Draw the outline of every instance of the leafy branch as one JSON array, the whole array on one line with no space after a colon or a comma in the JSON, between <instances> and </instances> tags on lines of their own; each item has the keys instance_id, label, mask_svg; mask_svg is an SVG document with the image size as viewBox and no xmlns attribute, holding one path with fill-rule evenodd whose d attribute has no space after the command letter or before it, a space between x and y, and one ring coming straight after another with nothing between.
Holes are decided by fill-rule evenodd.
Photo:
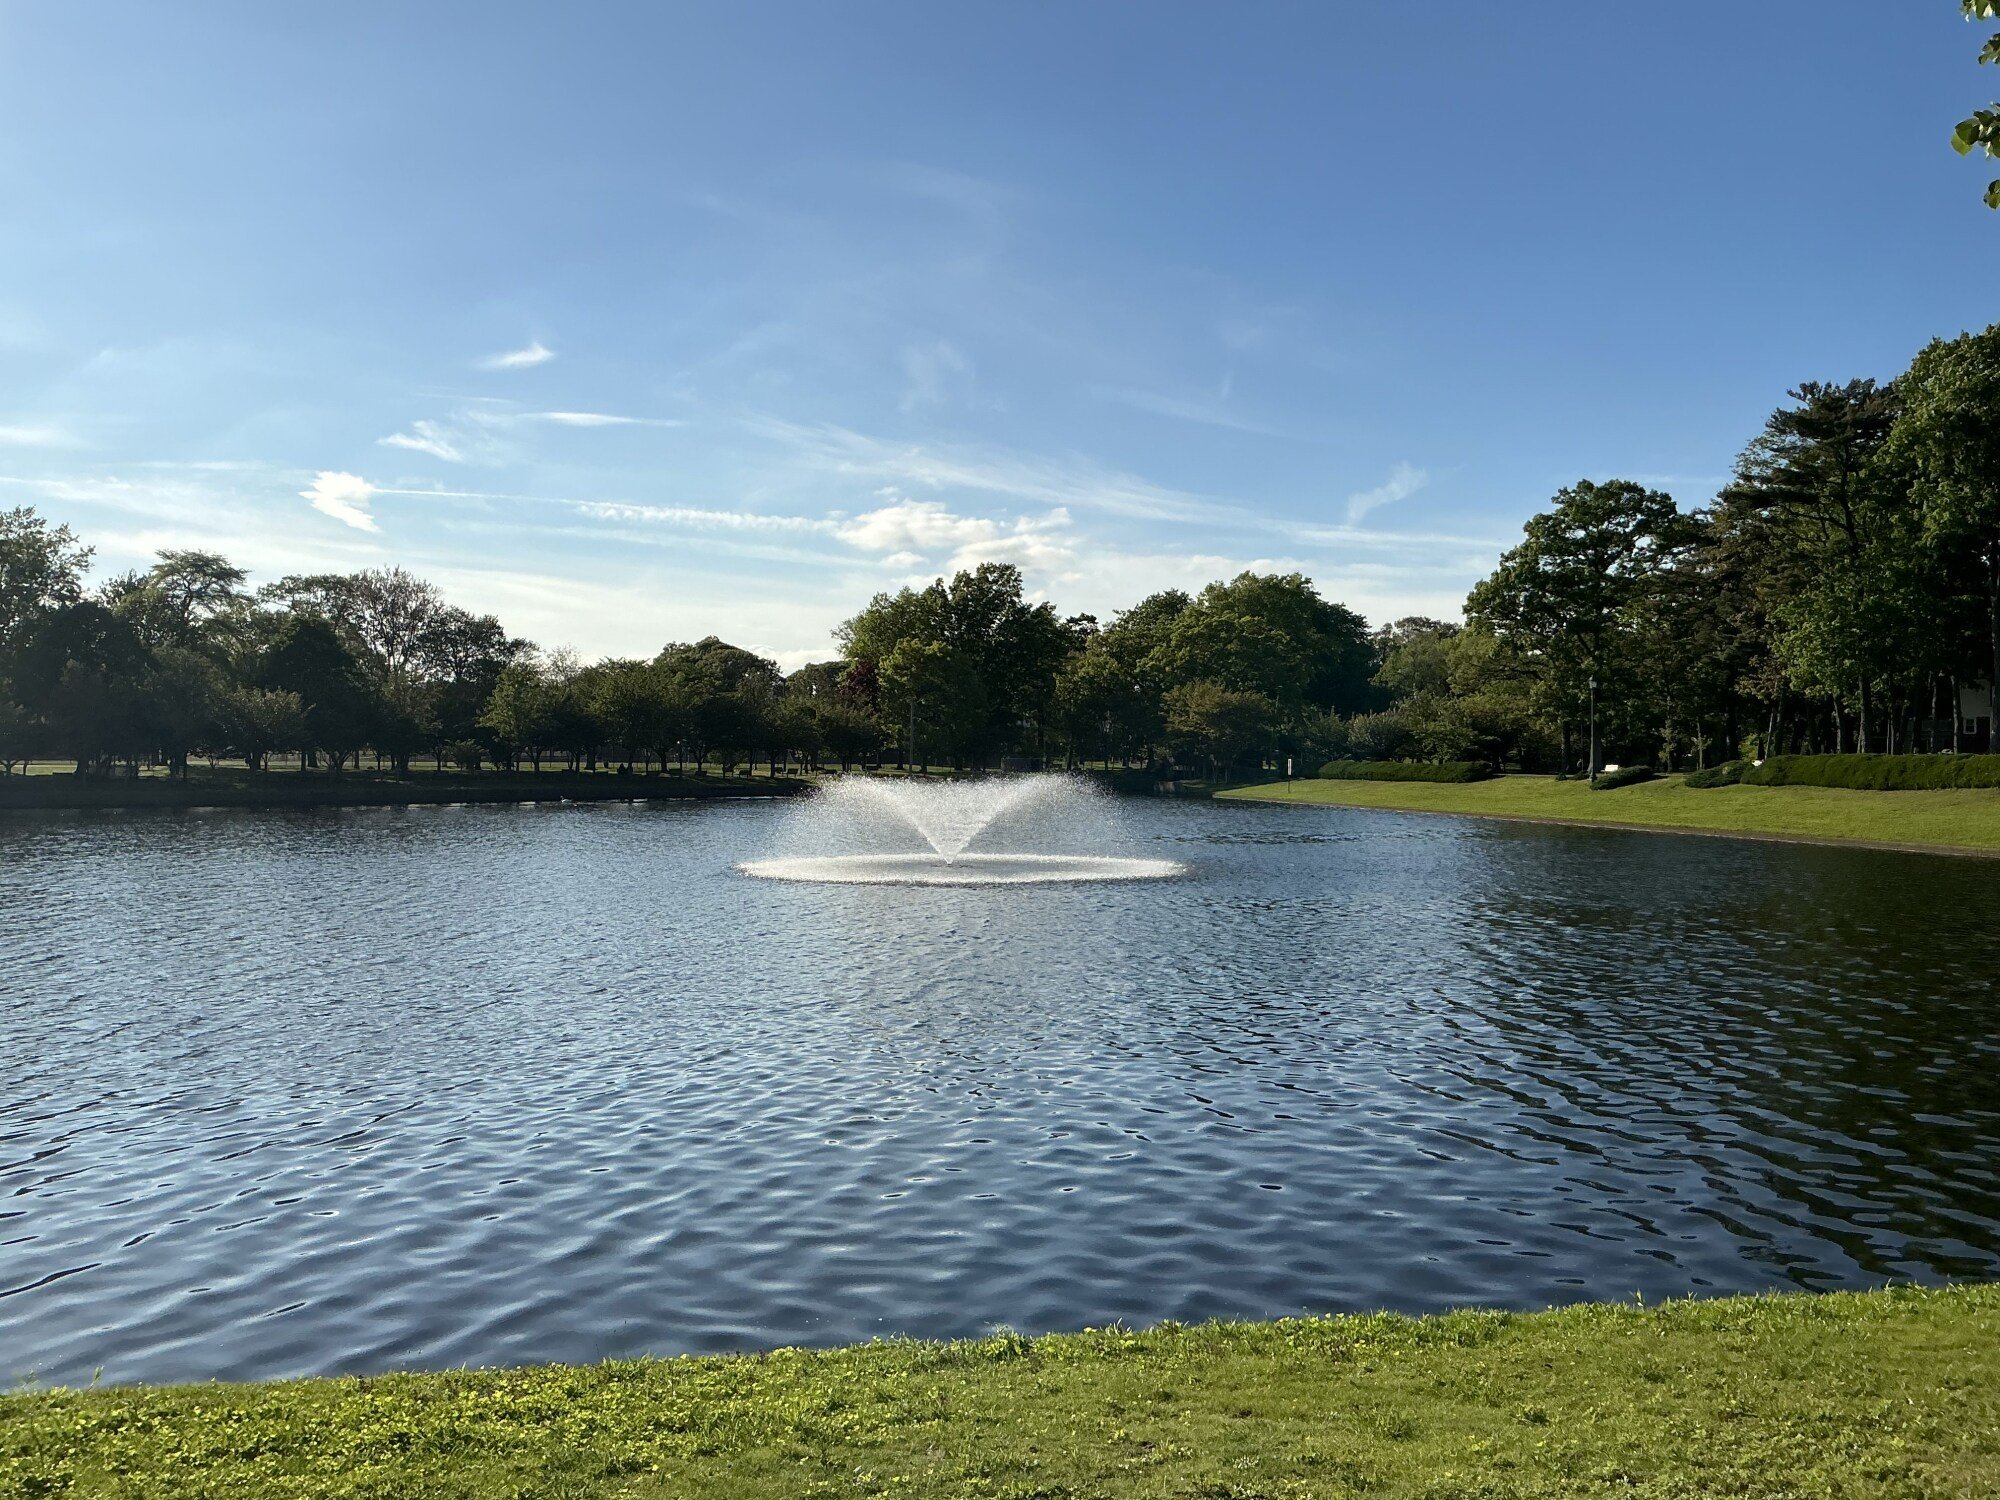
<instances>
[{"instance_id":1,"label":"leafy branch","mask_svg":"<svg viewBox=\"0 0 2000 1500\"><path fill-rule=\"evenodd\" d=\"M2000 158L2000 104L1976 111L1957 125L1952 138L1954 148L1963 156L1983 151L1988 157ZM1961 0L1962 10L1968 20L2000 20L2000 0ZM1983 47L1978 60L1983 64L2000 64L2000 33L1996 33ZM2000 180L1995 180L1987 189L1985 200L1989 207L2000 210Z\"/></svg>"}]
</instances>

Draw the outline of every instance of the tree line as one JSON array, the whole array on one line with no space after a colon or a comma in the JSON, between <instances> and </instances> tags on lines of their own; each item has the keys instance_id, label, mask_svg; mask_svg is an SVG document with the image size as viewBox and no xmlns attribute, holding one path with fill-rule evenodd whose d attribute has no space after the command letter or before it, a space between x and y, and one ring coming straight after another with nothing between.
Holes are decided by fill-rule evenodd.
<instances>
[{"instance_id":1,"label":"tree line","mask_svg":"<svg viewBox=\"0 0 2000 1500\"><path fill-rule=\"evenodd\" d=\"M95 777L228 757L260 772L281 752L331 774L365 761L406 775L417 758L456 768L679 769L883 764L975 768L1014 763L1176 766L1218 775L1350 759L1474 760L1553 772L1583 770L1594 736L1604 758L1699 766L1745 753L1975 749L1958 712L1959 689L2000 679L2000 327L1929 345L1896 380L1800 384L1746 447L1721 494L1694 511L1633 480L1582 481L1559 492L1467 600L1463 623L1408 618L1377 629L1298 575L1245 574L1194 593L1160 591L1103 621L1027 599L1018 569L993 563L873 599L839 630L840 656L784 675L771 660L716 638L665 645L654 657L595 661L537 648L400 568L286 577L253 590L244 570L212 552L164 551L151 567L86 587L89 548L26 507L0 514L0 772L56 757Z\"/></svg>"}]
</instances>

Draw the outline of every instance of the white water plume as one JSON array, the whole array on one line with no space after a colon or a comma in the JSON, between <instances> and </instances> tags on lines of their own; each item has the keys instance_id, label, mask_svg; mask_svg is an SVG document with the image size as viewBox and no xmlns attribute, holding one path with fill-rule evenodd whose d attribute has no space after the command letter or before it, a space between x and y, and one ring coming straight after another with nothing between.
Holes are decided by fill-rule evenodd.
<instances>
[{"instance_id":1,"label":"white water plume","mask_svg":"<svg viewBox=\"0 0 2000 1500\"><path fill-rule=\"evenodd\" d=\"M1117 820L1106 796L1083 778L1056 773L947 781L844 776L816 792L788 818L788 844L800 851L794 856L745 862L740 870L768 879L869 884L985 885L1164 878L1184 871L1172 860L1131 858L1102 852L1103 844L1117 840Z\"/></svg>"}]
</instances>

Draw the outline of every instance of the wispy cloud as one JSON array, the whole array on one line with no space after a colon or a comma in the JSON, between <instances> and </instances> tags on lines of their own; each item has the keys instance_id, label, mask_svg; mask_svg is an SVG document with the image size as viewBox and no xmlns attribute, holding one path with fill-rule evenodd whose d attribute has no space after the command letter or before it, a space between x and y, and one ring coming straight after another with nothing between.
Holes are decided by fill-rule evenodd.
<instances>
[{"instance_id":1,"label":"wispy cloud","mask_svg":"<svg viewBox=\"0 0 2000 1500\"><path fill-rule=\"evenodd\" d=\"M583 410L521 411L504 402L472 401L453 411L448 420L422 419L412 421L406 429L377 440L384 446L422 453L450 463L502 464L523 456L519 437L529 426L539 424L577 430L634 427L677 427L685 424L675 419L642 417Z\"/></svg>"},{"instance_id":2,"label":"wispy cloud","mask_svg":"<svg viewBox=\"0 0 2000 1500\"><path fill-rule=\"evenodd\" d=\"M554 359L556 354L538 340L534 340L524 347L496 354L479 361L479 368L490 371L508 371L535 367Z\"/></svg>"},{"instance_id":3,"label":"wispy cloud","mask_svg":"<svg viewBox=\"0 0 2000 1500\"><path fill-rule=\"evenodd\" d=\"M339 471L319 471L309 489L299 492L317 511L362 531L376 532L380 530L370 510L374 496L380 492L361 476Z\"/></svg>"},{"instance_id":4,"label":"wispy cloud","mask_svg":"<svg viewBox=\"0 0 2000 1500\"><path fill-rule=\"evenodd\" d=\"M587 428L631 426L679 427L686 424L678 419L648 418L584 411L544 411L521 414L524 420L542 421L570 427Z\"/></svg>"},{"instance_id":5,"label":"wispy cloud","mask_svg":"<svg viewBox=\"0 0 2000 1500\"><path fill-rule=\"evenodd\" d=\"M568 501L579 514L607 520L751 531L794 532L832 532L837 528L833 520L698 507L664 506L624 502Z\"/></svg>"},{"instance_id":6,"label":"wispy cloud","mask_svg":"<svg viewBox=\"0 0 2000 1500\"><path fill-rule=\"evenodd\" d=\"M1013 454L887 442L832 424L801 424L770 417L753 417L747 423L753 429L796 450L814 468L925 489L961 489L1051 505L1080 506L1147 521L1242 520L1234 509L1121 472L1104 470L1083 460L1055 461Z\"/></svg>"},{"instance_id":7,"label":"wispy cloud","mask_svg":"<svg viewBox=\"0 0 2000 1500\"><path fill-rule=\"evenodd\" d=\"M899 407L905 414L924 406L943 404L959 377L970 377L972 370L971 362L947 340L938 339L928 344L909 346L903 350L901 359L907 386Z\"/></svg>"},{"instance_id":8,"label":"wispy cloud","mask_svg":"<svg viewBox=\"0 0 2000 1500\"><path fill-rule=\"evenodd\" d=\"M1389 479L1375 488L1349 495L1346 506L1347 521L1351 524L1357 523L1376 510L1406 499L1420 491L1428 482L1428 472L1405 462L1400 462L1395 467Z\"/></svg>"},{"instance_id":9,"label":"wispy cloud","mask_svg":"<svg viewBox=\"0 0 2000 1500\"><path fill-rule=\"evenodd\" d=\"M466 459L459 437L439 423L428 420L419 420L412 423L409 431L392 434L377 440L381 445L424 453L448 462L459 463Z\"/></svg>"},{"instance_id":10,"label":"wispy cloud","mask_svg":"<svg viewBox=\"0 0 2000 1500\"><path fill-rule=\"evenodd\" d=\"M1013 187L954 170L910 162L889 163L867 174L894 193L933 203L990 235L1002 229L1013 211L1023 203L1023 194Z\"/></svg>"},{"instance_id":11,"label":"wispy cloud","mask_svg":"<svg viewBox=\"0 0 2000 1500\"><path fill-rule=\"evenodd\" d=\"M1099 386L1091 388L1091 394L1099 398L1172 419L1268 436L1284 435L1271 426L1230 410L1227 404L1230 382L1226 378L1219 397L1213 400L1190 399L1136 388Z\"/></svg>"},{"instance_id":12,"label":"wispy cloud","mask_svg":"<svg viewBox=\"0 0 2000 1500\"><path fill-rule=\"evenodd\" d=\"M42 448L71 448L79 446L79 440L67 429L51 423L0 423L0 446Z\"/></svg>"}]
</instances>

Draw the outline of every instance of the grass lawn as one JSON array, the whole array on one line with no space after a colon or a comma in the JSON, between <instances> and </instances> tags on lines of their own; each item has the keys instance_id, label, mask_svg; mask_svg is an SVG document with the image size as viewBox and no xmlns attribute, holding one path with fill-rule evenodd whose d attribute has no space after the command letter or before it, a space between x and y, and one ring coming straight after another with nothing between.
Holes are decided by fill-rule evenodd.
<instances>
[{"instance_id":1,"label":"grass lawn","mask_svg":"<svg viewBox=\"0 0 2000 1500\"><path fill-rule=\"evenodd\" d=\"M1586 783L1539 776L1510 775L1471 784L1304 780L1228 788L1215 794L1219 797L1742 834L1820 841L1844 841L2000 854L2000 790L1899 791L1883 792L1811 787L1734 786L1704 790L1688 789L1677 775L1614 790L1592 791Z\"/></svg>"},{"instance_id":2,"label":"grass lawn","mask_svg":"<svg viewBox=\"0 0 2000 1500\"><path fill-rule=\"evenodd\" d=\"M1416 1321L1387 1315L943 1344L888 1343L843 1350L289 1383L29 1394L0 1399L0 1495L243 1497L735 1496L1248 1497L1964 1497L2000 1495L2000 1286L1572 1308L1532 1315L1469 1312Z\"/></svg>"}]
</instances>

